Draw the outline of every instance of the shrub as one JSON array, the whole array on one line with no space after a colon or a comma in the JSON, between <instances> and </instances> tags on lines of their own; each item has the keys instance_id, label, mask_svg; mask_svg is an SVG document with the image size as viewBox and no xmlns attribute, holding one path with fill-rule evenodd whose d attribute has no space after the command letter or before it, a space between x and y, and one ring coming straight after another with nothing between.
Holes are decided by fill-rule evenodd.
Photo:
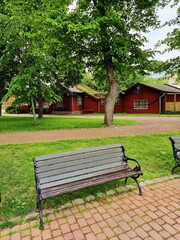
<instances>
[{"instance_id":1,"label":"shrub","mask_svg":"<svg viewBox=\"0 0 180 240\"><path fill-rule=\"evenodd\" d=\"M15 114L20 113L21 112L20 105L16 104L13 104L12 102L12 104L6 107L5 110L6 113Z\"/></svg>"}]
</instances>

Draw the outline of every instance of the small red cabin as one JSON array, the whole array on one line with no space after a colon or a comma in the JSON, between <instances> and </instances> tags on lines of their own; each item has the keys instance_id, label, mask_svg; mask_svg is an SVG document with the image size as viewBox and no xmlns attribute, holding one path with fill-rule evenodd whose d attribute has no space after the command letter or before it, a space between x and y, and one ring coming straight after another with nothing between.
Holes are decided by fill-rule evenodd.
<instances>
[{"instance_id":1,"label":"small red cabin","mask_svg":"<svg viewBox=\"0 0 180 240\"><path fill-rule=\"evenodd\" d=\"M154 114L169 112L180 112L180 90L176 87L166 84L153 84L139 83L134 84L134 85L127 89L125 93L122 98L123 98L123 112L130 113L156 113Z\"/></svg>"}]
</instances>

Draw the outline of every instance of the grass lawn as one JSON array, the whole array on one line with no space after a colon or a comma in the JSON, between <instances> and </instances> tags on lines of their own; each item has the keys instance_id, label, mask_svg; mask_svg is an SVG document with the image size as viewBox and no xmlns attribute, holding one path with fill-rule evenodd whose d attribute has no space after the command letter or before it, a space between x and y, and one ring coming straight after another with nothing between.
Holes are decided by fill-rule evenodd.
<instances>
[{"instance_id":1,"label":"grass lawn","mask_svg":"<svg viewBox=\"0 0 180 240\"><path fill-rule=\"evenodd\" d=\"M31 117L23 117L4 116L0 117L0 131L1 133L6 132L29 131L49 130L62 129L85 128L95 128L104 127L103 119L91 118L71 118L67 117L61 118L48 118L48 117L40 119L37 119L37 124L35 127L33 124L33 118ZM114 121L116 125L124 126L125 125L131 125L137 123L133 120L123 120L115 119Z\"/></svg>"},{"instance_id":2,"label":"grass lawn","mask_svg":"<svg viewBox=\"0 0 180 240\"><path fill-rule=\"evenodd\" d=\"M0 221L5 221L16 216L22 216L27 214L34 210L35 206L35 199L34 171L32 158L37 156L78 149L96 146L106 145L110 144L121 143L125 146L127 156L137 159L141 164L144 175L140 177L140 181L170 175L172 167L174 163L171 146L168 137L174 135L179 135L179 133L171 133L169 134L163 134L143 136L133 136L117 137L93 139L73 140L60 141L44 143L21 144L9 145L1 145L0 157L1 175L2 177L0 181L1 191L1 206L0 213L1 211ZM124 185L124 180L118 180L118 181L69 194L61 196L48 200L44 200L42 209L52 207L56 208L70 200L80 197L84 198L89 195L92 194L96 195L99 191L103 192L108 189L112 189L120 185Z\"/></svg>"}]
</instances>

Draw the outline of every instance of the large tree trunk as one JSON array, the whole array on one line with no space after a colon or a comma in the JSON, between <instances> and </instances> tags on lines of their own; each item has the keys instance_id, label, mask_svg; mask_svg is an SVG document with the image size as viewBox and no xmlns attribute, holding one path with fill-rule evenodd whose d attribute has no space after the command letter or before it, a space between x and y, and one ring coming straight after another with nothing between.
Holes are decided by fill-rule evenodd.
<instances>
[{"instance_id":1,"label":"large tree trunk","mask_svg":"<svg viewBox=\"0 0 180 240\"><path fill-rule=\"evenodd\" d=\"M34 125L36 125L36 115L35 111L34 100L32 96L31 99L31 104L33 115Z\"/></svg>"},{"instance_id":2,"label":"large tree trunk","mask_svg":"<svg viewBox=\"0 0 180 240\"><path fill-rule=\"evenodd\" d=\"M119 95L119 90L117 80L117 76L115 70L112 68L108 68L107 71L108 78L110 83L109 90L106 100L105 109L104 123L108 125L109 126L113 125L113 116L115 104L117 99Z\"/></svg>"},{"instance_id":3,"label":"large tree trunk","mask_svg":"<svg viewBox=\"0 0 180 240\"><path fill-rule=\"evenodd\" d=\"M43 101L42 96L39 96L38 99L38 106L39 110L38 114L38 118L43 118Z\"/></svg>"},{"instance_id":4,"label":"large tree trunk","mask_svg":"<svg viewBox=\"0 0 180 240\"><path fill-rule=\"evenodd\" d=\"M111 38L109 34L109 29L108 31L109 25L105 22L107 21L103 21L99 23L101 24L100 25L101 45L102 53L104 56L104 66L109 82L109 90L108 95L106 99L105 110L104 123L108 125L109 126L113 125L113 116L115 104L117 98L119 94L117 76L113 62L113 55L111 55L111 47L109 43ZM104 0L99 1L95 0L93 0L94 5L96 8L98 12L100 17L105 18L107 17L106 6L106 1Z\"/></svg>"}]
</instances>

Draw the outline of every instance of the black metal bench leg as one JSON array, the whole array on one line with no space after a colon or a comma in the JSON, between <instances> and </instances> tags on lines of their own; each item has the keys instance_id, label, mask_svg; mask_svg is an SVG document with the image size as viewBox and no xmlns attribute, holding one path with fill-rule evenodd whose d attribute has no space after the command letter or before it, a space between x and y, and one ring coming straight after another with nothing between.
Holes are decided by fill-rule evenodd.
<instances>
[{"instance_id":1,"label":"black metal bench leg","mask_svg":"<svg viewBox=\"0 0 180 240\"><path fill-rule=\"evenodd\" d=\"M41 205L41 201L38 197L36 204L36 211L39 212L40 221L40 225L39 229L44 230L44 227L43 218Z\"/></svg>"},{"instance_id":2,"label":"black metal bench leg","mask_svg":"<svg viewBox=\"0 0 180 240\"><path fill-rule=\"evenodd\" d=\"M125 179L125 186L127 183L128 177L126 178Z\"/></svg>"},{"instance_id":3,"label":"black metal bench leg","mask_svg":"<svg viewBox=\"0 0 180 240\"><path fill-rule=\"evenodd\" d=\"M39 213L40 219L40 225L39 229L44 230L43 218L42 213L42 211L41 208Z\"/></svg>"},{"instance_id":4,"label":"black metal bench leg","mask_svg":"<svg viewBox=\"0 0 180 240\"><path fill-rule=\"evenodd\" d=\"M35 212L39 212L39 202L38 197L37 195L36 205Z\"/></svg>"},{"instance_id":5,"label":"black metal bench leg","mask_svg":"<svg viewBox=\"0 0 180 240\"><path fill-rule=\"evenodd\" d=\"M139 195L142 196L143 196L142 190L138 181L137 182L137 178L133 177L132 178L134 179L138 186L139 191Z\"/></svg>"}]
</instances>

